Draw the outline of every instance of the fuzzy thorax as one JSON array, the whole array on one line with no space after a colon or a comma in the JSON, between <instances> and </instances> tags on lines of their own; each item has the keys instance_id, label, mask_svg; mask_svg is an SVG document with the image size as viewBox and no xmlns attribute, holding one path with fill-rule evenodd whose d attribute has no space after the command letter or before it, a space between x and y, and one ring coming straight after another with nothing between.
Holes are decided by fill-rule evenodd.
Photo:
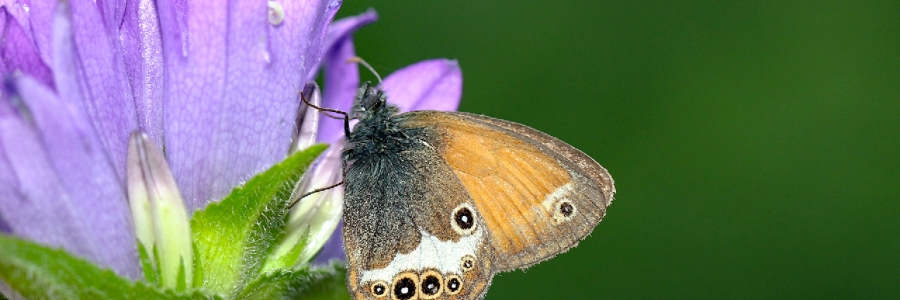
<instances>
[{"instance_id":1,"label":"fuzzy thorax","mask_svg":"<svg viewBox=\"0 0 900 300\"><path fill-rule=\"evenodd\" d=\"M383 90L366 82L359 89L351 115L360 121L348 136L348 143L344 153L345 160L352 161L357 157L366 157L373 155L396 154L408 149L411 145L414 137L419 134L418 130L401 128L397 117L398 107L388 104Z\"/></svg>"}]
</instances>

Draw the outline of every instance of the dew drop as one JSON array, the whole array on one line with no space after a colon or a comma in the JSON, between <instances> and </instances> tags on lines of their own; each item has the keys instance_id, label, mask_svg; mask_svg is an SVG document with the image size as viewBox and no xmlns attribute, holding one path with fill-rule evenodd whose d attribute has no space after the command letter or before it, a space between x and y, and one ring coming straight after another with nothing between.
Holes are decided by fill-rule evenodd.
<instances>
[{"instance_id":1,"label":"dew drop","mask_svg":"<svg viewBox=\"0 0 900 300\"><path fill-rule=\"evenodd\" d=\"M281 24L284 20L285 15L284 14L284 10L281 4L277 2L273 1L268 1L268 5L269 9L268 14L268 19L271 25L276 26Z\"/></svg>"}]
</instances>

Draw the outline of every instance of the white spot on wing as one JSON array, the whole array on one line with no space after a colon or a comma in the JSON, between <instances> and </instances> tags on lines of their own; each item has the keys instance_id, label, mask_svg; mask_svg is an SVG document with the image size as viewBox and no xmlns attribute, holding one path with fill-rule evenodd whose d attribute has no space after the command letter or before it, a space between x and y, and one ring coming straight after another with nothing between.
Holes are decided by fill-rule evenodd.
<instances>
[{"instance_id":1,"label":"white spot on wing","mask_svg":"<svg viewBox=\"0 0 900 300\"><path fill-rule=\"evenodd\" d=\"M566 196L572 192L573 188L572 183L568 183L561 186L555 190L543 200L542 205L550 214L556 220L557 224L565 221L565 217L558 211L557 207L557 203L566 199Z\"/></svg>"},{"instance_id":2,"label":"white spot on wing","mask_svg":"<svg viewBox=\"0 0 900 300\"><path fill-rule=\"evenodd\" d=\"M361 272L360 285L370 281L383 280L391 283L396 274L405 271L412 271L416 272L426 269L435 269L444 274L463 274L460 262L463 256L470 255L477 258L475 253L482 240L483 231L479 228L473 234L460 238L459 242L443 241L423 230L419 230L422 237L416 249L407 254L398 254L390 264L383 269L365 270Z\"/></svg>"},{"instance_id":3,"label":"white spot on wing","mask_svg":"<svg viewBox=\"0 0 900 300\"><path fill-rule=\"evenodd\" d=\"M550 210L554 209L554 204L558 201L564 199L566 195L572 191L572 186L571 182L561 186L548 195L542 203L544 207Z\"/></svg>"}]
</instances>

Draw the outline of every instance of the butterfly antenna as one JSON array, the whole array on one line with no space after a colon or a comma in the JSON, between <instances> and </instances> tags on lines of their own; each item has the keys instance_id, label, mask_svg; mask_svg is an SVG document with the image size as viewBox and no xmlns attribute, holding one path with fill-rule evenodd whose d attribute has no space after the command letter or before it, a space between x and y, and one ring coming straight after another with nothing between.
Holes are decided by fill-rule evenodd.
<instances>
[{"instance_id":1,"label":"butterfly antenna","mask_svg":"<svg viewBox=\"0 0 900 300\"><path fill-rule=\"evenodd\" d=\"M352 62L361 64L364 66L371 72L375 75L378 80L380 87L382 84L382 79L379 74L375 71L373 67L366 62L366 61L359 57L353 57L349 59L348 58L347 62Z\"/></svg>"},{"instance_id":2,"label":"butterfly antenna","mask_svg":"<svg viewBox=\"0 0 900 300\"><path fill-rule=\"evenodd\" d=\"M300 94L302 102L311 107L317 110L327 112L336 113L342 115L344 120L344 124L345 136L350 136L349 121L349 114L346 112L340 110L320 107L309 102L305 97L302 92Z\"/></svg>"},{"instance_id":3,"label":"butterfly antenna","mask_svg":"<svg viewBox=\"0 0 900 300\"><path fill-rule=\"evenodd\" d=\"M288 207L288 209L292 209L299 201L308 196L317 193L334 188L341 185L345 183L346 182L342 180L342 181L332 185L325 187L316 189L306 193L299 197L291 203Z\"/></svg>"}]
</instances>

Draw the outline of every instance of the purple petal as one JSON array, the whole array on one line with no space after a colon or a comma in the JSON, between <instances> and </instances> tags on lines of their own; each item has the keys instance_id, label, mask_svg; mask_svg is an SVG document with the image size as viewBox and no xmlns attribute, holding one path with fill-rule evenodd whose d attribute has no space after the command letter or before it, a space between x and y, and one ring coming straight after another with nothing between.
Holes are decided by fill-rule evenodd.
<instances>
[{"instance_id":1,"label":"purple petal","mask_svg":"<svg viewBox=\"0 0 900 300\"><path fill-rule=\"evenodd\" d=\"M128 8L127 5L137 5L136 1L106 0L108 1L96 1L97 7L101 15L103 23L106 29L107 34L114 37L122 24L124 14Z\"/></svg>"},{"instance_id":2,"label":"purple petal","mask_svg":"<svg viewBox=\"0 0 900 300\"><path fill-rule=\"evenodd\" d=\"M5 6L10 14L15 18L26 33L31 41L37 46L41 58L47 65L51 65L51 38L54 14L56 5L58 1L30 1L0 0L0 6Z\"/></svg>"},{"instance_id":3,"label":"purple petal","mask_svg":"<svg viewBox=\"0 0 900 300\"><path fill-rule=\"evenodd\" d=\"M118 40L107 35L99 10L92 2L84 1L63 2L58 6L54 23L53 41L54 79L57 85L57 90L65 102L77 104L84 111L97 131L100 143L106 150L120 181L124 182L125 170L125 158L128 139L131 131L137 128L133 96L128 84ZM65 3L71 4L70 8Z\"/></svg>"},{"instance_id":4,"label":"purple petal","mask_svg":"<svg viewBox=\"0 0 900 300\"><path fill-rule=\"evenodd\" d=\"M118 32L122 45L125 70L133 93L138 127L143 132L157 145L163 145L163 127L164 63L162 51L162 42L156 8L154 0L128 0Z\"/></svg>"},{"instance_id":5,"label":"purple petal","mask_svg":"<svg viewBox=\"0 0 900 300\"><path fill-rule=\"evenodd\" d=\"M273 26L268 20L268 6L266 1L224 1L188 1L184 9L180 9L177 2L159 1L161 29L166 61L165 146L168 158L190 211L201 208L211 201L219 199L236 186L285 157L293 132L298 105L297 97L307 80L308 71L319 59L325 29L339 6L340 1L283 1L284 21ZM180 26L178 14L184 12L185 27Z\"/></svg>"},{"instance_id":6,"label":"purple petal","mask_svg":"<svg viewBox=\"0 0 900 300\"><path fill-rule=\"evenodd\" d=\"M6 45L2 42L5 37L5 32L7 27L8 19L10 18L5 17L6 13L4 7L0 7L0 75L4 75L10 73L10 69L6 66L5 59L2 58L2 54L6 51ZM2 95L0 95L0 98L2 98Z\"/></svg>"},{"instance_id":7,"label":"purple petal","mask_svg":"<svg viewBox=\"0 0 900 300\"><path fill-rule=\"evenodd\" d=\"M341 5L342 0L332 0L326 1L321 0L308 3L300 1L286 1L280 2L284 9L285 15L285 22L269 30L272 35L270 45L276 51L293 60L299 49L302 65L298 66L307 72L303 82L315 80L307 75L315 71L321 60L324 52L323 46L328 28ZM301 39L293 32L312 32L307 35L307 39ZM310 13L311 8L314 14ZM296 16L301 16L298 20Z\"/></svg>"},{"instance_id":8,"label":"purple petal","mask_svg":"<svg viewBox=\"0 0 900 300\"><path fill-rule=\"evenodd\" d=\"M37 48L28 33L13 16L7 9L17 10L14 8L10 8L4 7L0 9L0 31L3 35L0 39L0 52L4 67L4 73L17 71L35 78L45 85L49 86L53 86L53 80L51 71L41 58Z\"/></svg>"},{"instance_id":9,"label":"purple petal","mask_svg":"<svg viewBox=\"0 0 900 300\"><path fill-rule=\"evenodd\" d=\"M292 139L290 153L305 149L315 143L319 125L320 115L319 110L311 108L300 100L298 112L298 119L296 123L295 135ZM303 90L302 94L305 99L314 106L321 106L321 93L316 83L313 81L307 83Z\"/></svg>"},{"instance_id":10,"label":"purple petal","mask_svg":"<svg viewBox=\"0 0 900 300\"><path fill-rule=\"evenodd\" d=\"M0 61L0 76L2 76L8 73L9 71L5 63L1 58ZM1 24L0 24L1 27L3 25ZM1 20L0 22L2 22Z\"/></svg>"},{"instance_id":11,"label":"purple petal","mask_svg":"<svg viewBox=\"0 0 900 300\"><path fill-rule=\"evenodd\" d=\"M369 9L368 11L359 15L338 20L332 23L328 28L324 39L322 48L325 55L329 52L335 49L335 45L342 40L347 38L351 38L354 33L362 27L377 21L378 15L374 9ZM320 65L316 65L311 71L309 78L316 78L319 70Z\"/></svg>"},{"instance_id":12,"label":"purple petal","mask_svg":"<svg viewBox=\"0 0 900 300\"><path fill-rule=\"evenodd\" d=\"M0 0L0 9L5 10L9 22L15 22L25 30L29 40L33 39L31 32L31 22L29 17L30 3L22 3L18 1L8 0Z\"/></svg>"},{"instance_id":13,"label":"purple petal","mask_svg":"<svg viewBox=\"0 0 900 300\"><path fill-rule=\"evenodd\" d=\"M4 216L5 207L7 202L14 203L21 202L19 195L13 192L18 185L13 175L12 167L8 160L3 140L3 133L8 125L13 122L18 122L18 117L9 105L9 95L8 91L13 88L10 81L10 88L3 88L0 93L0 233L7 234L13 233L11 228L8 222ZM0 70L5 70L3 64L2 60L0 60ZM4 292L2 289L2 283L0 283L0 292ZM0 26L4 20L0 18Z\"/></svg>"},{"instance_id":14,"label":"purple petal","mask_svg":"<svg viewBox=\"0 0 900 300\"><path fill-rule=\"evenodd\" d=\"M12 233L10 226L7 223L2 216L1 214L0 216L0 233L8 234ZM0 153L0 155L4 155L5 154ZM0 150L1 153L2 151L3 150Z\"/></svg>"},{"instance_id":15,"label":"purple petal","mask_svg":"<svg viewBox=\"0 0 900 300\"><path fill-rule=\"evenodd\" d=\"M323 107L349 112L355 96L355 92L359 85L359 71L356 63L348 63L347 59L356 56L352 39L346 39L336 44L334 48L325 55L324 60L325 69L323 81L324 85L323 100ZM321 120L317 140L318 142L333 143L344 135L344 122L340 115L328 113Z\"/></svg>"},{"instance_id":16,"label":"purple petal","mask_svg":"<svg viewBox=\"0 0 900 300\"><path fill-rule=\"evenodd\" d=\"M187 53L185 40L186 38L186 17L187 5L185 0L159 0L155 2L157 6L157 10L159 17L159 25L164 46L163 49L165 56L172 57L184 55Z\"/></svg>"},{"instance_id":17,"label":"purple petal","mask_svg":"<svg viewBox=\"0 0 900 300\"><path fill-rule=\"evenodd\" d=\"M397 71L384 79L383 86L389 102L400 107L401 111L428 110L455 111L458 107L461 98L462 88L462 74L458 64L455 60L435 59L420 62Z\"/></svg>"},{"instance_id":18,"label":"purple petal","mask_svg":"<svg viewBox=\"0 0 900 300\"><path fill-rule=\"evenodd\" d=\"M326 41L326 45L331 45L326 50L323 62L325 71L324 78L323 107L350 112L359 84L359 72L357 63L346 62L349 59L356 56L352 36L355 31L361 27L377 20L377 14L372 10L355 17L342 19L331 26ZM321 142L332 143L344 135L344 119L324 117L321 121L317 141Z\"/></svg>"},{"instance_id":19,"label":"purple petal","mask_svg":"<svg viewBox=\"0 0 900 300\"><path fill-rule=\"evenodd\" d=\"M40 137L26 121L16 113L7 100L0 104L0 171L0 212L5 218L12 233L51 246L64 248L73 253L83 256L89 256L94 252L88 244L81 242L87 239L86 234L90 232L74 217L77 213L72 207L72 198L68 194L54 171L53 166L41 144Z\"/></svg>"},{"instance_id":20,"label":"purple petal","mask_svg":"<svg viewBox=\"0 0 900 300\"><path fill-rule=\"evenodd\" d=\"M1 24L5 23L10 24L15 23L19 28L19 29L28 41L34 41L31 29L30 10L30 3L10 0L0 0L0 11L5 12L1 15L3 20L0 23ZM0 26L3 30L0 33L6 34L6 26Z\"/></svg>"},{"instance_id":21,"label":"purple petal","mask_svg":"<svg viewBox=\"0 0 900 300\"><path fill-rule=\"evenodd\" d=\"M16 99L0 104L0 147L4 152L3 170L0 181L4 195L0 199L0 210L14 233L50 245L59 246L130 278L138 278L140 274L133 227L123 186L105 154L105 150L86 117L75 104L58 99L53 91L24 76L16 81L12 98L20 98L26 109L18 114L12 106Z\"/></svg>"}]
</instances>

